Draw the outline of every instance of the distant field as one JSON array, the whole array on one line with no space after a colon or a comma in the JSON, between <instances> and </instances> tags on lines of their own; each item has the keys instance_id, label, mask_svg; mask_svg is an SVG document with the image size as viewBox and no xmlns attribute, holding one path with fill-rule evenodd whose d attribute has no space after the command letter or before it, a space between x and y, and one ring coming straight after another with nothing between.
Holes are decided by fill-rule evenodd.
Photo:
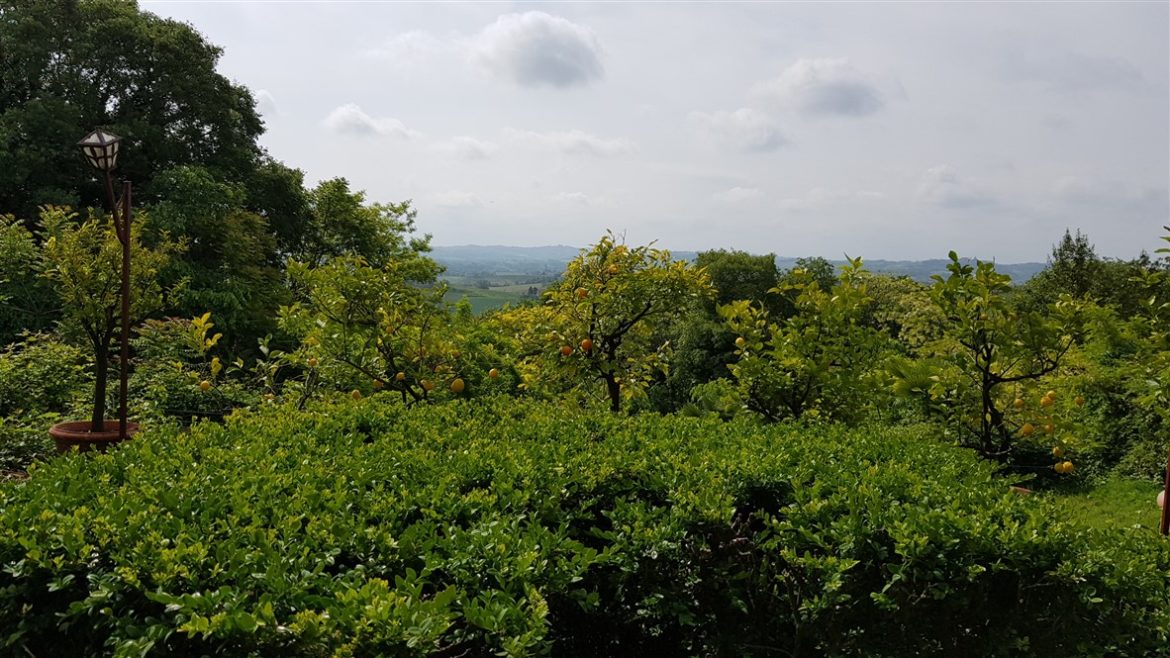
<instances>
[{"instance_id":1,"label":"distant field","mask_svg":"<svg viewBox=\"0 0 1170 658\"><path fill-rule=\"evenodd\" d=\"M517 304L531 298L523 295L528 286L509 286L505 288L495 288L485 289L456 287L452 285L445 297L446 301L453 304L458 302L465 297L470 301L474 313L478 315L488 311L497 309L507 304Z\"/></svg>"}]
</instances>

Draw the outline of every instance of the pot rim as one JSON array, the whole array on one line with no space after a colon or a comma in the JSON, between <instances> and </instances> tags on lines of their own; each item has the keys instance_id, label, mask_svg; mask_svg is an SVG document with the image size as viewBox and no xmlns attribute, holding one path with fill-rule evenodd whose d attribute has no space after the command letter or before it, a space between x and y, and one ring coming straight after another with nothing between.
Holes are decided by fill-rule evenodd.
<instances>
[{"instance_id":1,"label":"pot rim","mask_svg":"<svg viewBox=\"0 0 1170 658\"><path fill-rule=\"evenodd\" d=\"M67 421L58 423L52 426L49 431L52 438L73 441L81 441L98 443L116 441L120 439L119 424L117 420L105 420L104 425L104 430L100 432L93 432L89 429L92 425L91 421ZM127 422L127 436L133 435L139 428L138 422Z\"/></svg>"}]
</instances>

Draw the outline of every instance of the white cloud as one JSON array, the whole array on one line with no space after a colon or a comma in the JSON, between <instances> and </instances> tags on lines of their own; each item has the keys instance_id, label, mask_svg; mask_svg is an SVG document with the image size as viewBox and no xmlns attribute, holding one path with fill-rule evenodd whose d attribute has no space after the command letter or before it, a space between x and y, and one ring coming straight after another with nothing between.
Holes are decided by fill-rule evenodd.
<instances>
[{"instance_id":1,"label":"white cloud","mask_svg":"<svg viewBox=\"0 0 1170 658\"><path fill-rule=\"evenodd\" d=\"M568 154L579 154L599 156L614 156L633 152L636 148L634 143L624 138L603 138L578 130L543 132L524 131L506 128L505 133L510 139L535 145L542 148Z\"/></svg>"},{"instance_id":2,"label":"white cloud","mask_svg":"<svg viewBox=\"0 0 1170 658\"><path fill-rule=\"evenodd\" d=\"M335 133L362 136L391 136L403 138L418 138L422 133L409 129L399 120L388 117L372 117L361 109L358 105L350 103L335 108L324 121L324 126Z\"/></svg>"},{"instance_id":3,"label":"white cloud","mask_svg":"<svg viewBox=\"0 0 1170 658\"><path fill-rule=\"evenodd\" d=\"M478 35L472 44L473 57L495 75L528 87L546 86L564 88L587 83L601 78L604 72L600 57L601 50L599 41L591 29L542 12L531 11L520 14L509 14L501 16Z\"/></svg>"},{"instance_id":4,"label":"white cloud","mask_svg":"<svg viewBox=\"0 0 1170 658\"><path fill-rule=\"evenodd\" d=\"M433 195L431 199L433 203L441 207L448 208L460 208L479 207L484 205L483 201L475 194L471 192L452 190Z\"/></svg>"},{"instance_id":5,"label":"white cloud","mask_svg":"<svg viewBox=\"0 0 1170 658\"><path fill-rule=\"evenodd\" d=\"M441 152L451 154L469 160L481 160L489 158L498 151L498 145L467 136L455 136L435 143L435 149Z\"/></svg>"},{"instance_id":6,"label":"white cloud","mask_svg":"<svg viewBox=\"0 0 1170 658\"><path fill-rule=\"evenodd\" d=\"M887 196L882 192L867 190L852 191L819 187L814 187L803 196L782 199L779 204L781 208L788 210L805 210L847 203L883 201Z\"/></svg>"},{"instance_id":7,"label":"white cloud","mask_svg":"<svg viewBox=\"0 0 1170 658\"><path fill-rule=\"evenodd\" d=\"M267 89L260 89L255 93L255 97L257 110L261 115L270 116L278 114L278 107L272 94Z\"/></svg>"},{"instance_id":8,"label":"white cloud","mask_svg":"<svg viewBox=\"0 0 1170 658\"><path fill-rule=\"evenodd\" d=\"M395 68L407 68L421 63L438 53L448 50L451 46L451 42L440 38L427 31L419 30L414 30L394 35L378 46L368 50L367 55L374 58L383 60Z\"/></svg>"},{"instance_id":9,"label":"white cloud","mask_svg":"<svg viewBox=\"0 0 1170 658\"><path fill-rule=\"evenodd\" d=\"M757 84L752 91L752 95L763 103L785 109L795 109L807 115L832 115L861 116L874 113L884 106L883 96L876 84L850 64L847 58L825 59L802 58L782 72L779 77Z\"/></svg>"},{"instance_id":10,"label":"white cloud","mask_svg":"<svg viewBox=\"0 0 1170 658\"><path fill-rule=\"evenodd\" d=\"M762 198L763 194L758 188L748 188L736 186L725 191L716 193L712 195L713 200L722 203L732 205L750 201L754 201Z\"/></svg>"},{"instance_id":11,"label":"white cloud","mask_svg":"<svg viewBox=\"0 0 1170 658\"><path fill-rule=\"evenodd\" d=\"M590 205L590 197L586 194L582 192L561 192L554 197L555 201L581 205Z\"/></svg>"},{"instance_id":12,"label":"white cloud","mask_svg":"<svg viewBox=\"0 0 1170 658\"><path fill-rule=\"evenodd\" d=\"M763 152L775 150L785 143L777 127L766 114L750 108L741 108L734 111L718 111L710 113L692 112L688 117L708 139L738 150L754 152Z\"/></svg>"},{"instance_id":13,"label":"white cloud","mask_svg":"<svg viewBox=\"0 0 1170 658\"><path fill-rule=\"evenodd\" d=\"M958 209L982 207L994 204L994 198L975 181L964 178L950 165L943 164L927 169L921 177L915 197L920 203L942 207Z\"/></svg>"}]
</instances>

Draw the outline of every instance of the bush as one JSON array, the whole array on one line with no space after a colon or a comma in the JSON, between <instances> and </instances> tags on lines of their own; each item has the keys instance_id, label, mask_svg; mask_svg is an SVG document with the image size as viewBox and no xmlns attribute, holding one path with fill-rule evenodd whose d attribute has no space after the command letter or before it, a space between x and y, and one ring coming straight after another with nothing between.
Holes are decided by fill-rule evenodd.
<instances>
[{"instance_id":1,"label":"bush","mask_svg":"<svg viewBox=\"0 0 1170 658\"><path fill-rule=\"evenodd\" d=\"M77 394L92 385L85 366L88 362L86 353L76 347L60 342L46 334L31 334L0 350L0 417L14 415L21 412L67 412L75 405Z\"/></svg>"},{"instance_id":2,"label":"bush","mask_svg":"<svg viewBox=\"0 0 1170 658\"><path fill-rule=\"evenodd\" d=\"M183 433L170 427L148 430L112 454L66 457L33 469L30 481L0 489L0 641L10 654L34 649L38 655L463 655L791 655L864 656L1151 655L1165 650L1170 624L1170 555L1156 537L1131 531L1097 534L1061 522L1059 511L1038 499L1013 496L990 464L959 448L941 446L921 430L818 427L698 418L575 414L555 407L483 400L409 409L369 400L297 411L273 404Z\"/></svg>"}]
</instances>

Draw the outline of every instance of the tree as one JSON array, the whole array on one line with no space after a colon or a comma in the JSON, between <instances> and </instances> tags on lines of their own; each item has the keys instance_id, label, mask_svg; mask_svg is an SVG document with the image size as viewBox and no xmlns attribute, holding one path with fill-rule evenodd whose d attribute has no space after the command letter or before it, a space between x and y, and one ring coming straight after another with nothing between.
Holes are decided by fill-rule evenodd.
<instances>
[{"instance_id":1,"label":"tree","mask_svg":"<svg viewBox=\"0 0 1170 658\"><path fill-rule=\"evenodd\" d=\"M156 174L179 164L200 164L223 180L241 180L255 168L260 151L255 141L263 128L250 91L232 83L215 70L221 51L188 25L140 11L136 3L119 0L0 0L0 209L24 218L35 217L39 205L48 203L100 207L105 194L102 181L78 155L75 144L80 137L99 125L126 138L118 164L121 174L136 183L136 200L140 205L155 198L151 184Z\"/></svg>"},{"instance_id":2,"label":"tree","mask_svg":"<svg viewBox=\"0 0 1170 658\"><path fill-rule=\"evenodd\" d=\"M0 215L0 345L7 344L23 331L38 331L48 328L57 314L58 302L51 290L39 275L40 261L40 252L32 232L13 216Z\"/></svg>"},{"instance_id":3,"label":"tree","mask_svg":"<svg viewBox=\"0 0 1170 658\"><path fill-rule=\"evenodd\" d=\"M1008 302L1011 277L997 272L993 263L979 261L973 266L962 263L952 250L946 278L935 274L930 296L945 319L943 341L935 347L936 361L924 363L927 368L897 371L896 392L928 396L935 404L933 408L959 428L959 441L980 451L985 457L1007 458L1018 436L1031 434L1031 423L1021 423L1011 418L1015 400L1029 397L1027 386L1056 371L1073 341L1064 328L1080 307L1068 297L1045 312L1017 310Z\"/></svg>"},{"instance_id":4,"label":"tree","mask_svg":"<svg viewBox=\"0 0 1170 658\"><path fill-rule=\"evenodd\" d=\"M374 267L381 267L396 259L407 257L416 252L429 251L429 236L413 236L416 213L408 201L395 204L367 203L364 191L350 191L349 182L342 177L322 182L307 194L311 217L304 238L294 255L297 260L311 264L320 263L335 256L358 256Z\"/></svg>"},{"instance_id":5,"label":"tree","mask_svg":"<svg viewBox=\"0 0 1170 658\"><path fill-rule=\"evenodd\" d=\"M739 336L736 340L738 360L730 366L745 407L770 421L800 417L810 414L842 420L855 420L861 416L865 400L872 401L880 358L887 342L879 331L863 322L872 304L867 288L867 276L860 259L851 259L828 290L822 289L823 283L815 270L793 270L782 284L770 292L786 297L795 314L777 321L771 319L765 307L742 300L720 307L720 313L731 330Z\"/></svg>"},{"instance_id":6,"label":"tree","mask_svg":"<svg viewBox=\"0 0 1170 658\"><path fill-rule=\"evenodd\" d=\"M670 344L661 338L665 329L683 318L693 308L714 293L705 271L683 261L672 261L669 252L648 246L631 247L617 243L611 233L569 263L561 279L546 291L546 303L536 307L524 307L501 315L498 321L521 334L518 342L524 346L517 366L526 376L526 384L530 386L543 377L565 388L588 387L587 382L594 381L604 384L603 396L612 412L620 412L623 398L643 394L654 373L666 371Z\"/></svg>"},{"instance_id":7,"label":"tree","mask_svg":"<svg viewBox=\"0 0 1170 658\"><path fill-rule=\"evenodd\" d=\"M41 272L52 284L61 302L63 322L80 328L93 350L95 382L91 417L93 432L104 429L107 382L112 341L120 326L122 245L110 220L92 215L78 224L75 214L63 208L47 207L40 213L44 241L41 254ZM164 290L159 281L159 273L181 247L167 241L154 248L145 247L141 240L142 227L147 220L140 213L132 224L131 241L132 264L130 285L132 322L142 319L162 306Z\"/></svg>"}]
</instances>

